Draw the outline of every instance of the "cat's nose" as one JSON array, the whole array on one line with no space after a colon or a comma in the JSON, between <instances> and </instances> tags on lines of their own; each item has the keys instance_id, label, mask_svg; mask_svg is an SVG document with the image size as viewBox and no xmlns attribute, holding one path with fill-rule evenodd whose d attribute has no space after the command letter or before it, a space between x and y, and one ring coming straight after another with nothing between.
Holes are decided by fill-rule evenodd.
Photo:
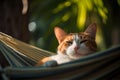
<instances>
[{"instance_id":1,"label":"cat's nose","mask_svg":"<svg viewBox=\"0 0 120 80\"><path fill-rule=\"evenodd\" d=\"M74 49L75 51L79 49L79 46L76 46Z\"/></svg>"}]
</instances>

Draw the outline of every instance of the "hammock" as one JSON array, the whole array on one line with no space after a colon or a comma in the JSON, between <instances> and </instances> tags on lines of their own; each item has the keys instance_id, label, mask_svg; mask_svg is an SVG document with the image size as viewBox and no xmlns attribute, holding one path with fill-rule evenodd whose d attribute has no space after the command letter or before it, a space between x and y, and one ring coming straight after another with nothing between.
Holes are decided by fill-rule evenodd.
<instances>
[{"instance_id":1,"label":"hammock","mask_svg":"<svg viewBox=\"0 0 120 80\"><path fill-rule=\"evenodd\" d=\"M34 66L39 60L45 57L55 54L55 53L50 52L33 46L20 41L5 34L1 32L0 33L0 56L4 57L4 61L2 57L0 60L0 79L7 80L27 80L46 79L50 80L53 79L57 80L60 79L64 80L63 79L73 80L72 79L78 80L76 79L84 80L93 79L97 80L100 79L116 79L120 78L120 46L113 47L108 49L104 51L98 52L95 53L84 57L77 60L62 64L59 65L54 67L49 67L41 65L42 66ZM8 65L5 65L1 62L6 61L6 64Z\"/></svg>"}]
</instances>

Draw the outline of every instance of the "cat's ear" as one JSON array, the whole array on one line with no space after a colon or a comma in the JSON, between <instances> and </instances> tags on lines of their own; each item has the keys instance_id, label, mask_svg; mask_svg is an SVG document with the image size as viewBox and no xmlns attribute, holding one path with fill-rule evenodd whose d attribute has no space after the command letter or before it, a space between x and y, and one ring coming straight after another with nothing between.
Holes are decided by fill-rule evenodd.
<instances>
[{"instance_id":1,"label":"cat's ear","mask_svg":"<svg viewBox=\"0 0 120 80\"><path fill-rule=\"evenodd\" d=\"M94 24L89 25L87 29L84 31L87 33L95 39L96 35L97 28L96 23L92 23Z\"/></svg>"},{"instance_id":2,"label":"cat's ear","mask_svg":"<svg viewBox=\"0 0 120 80\"><path fill-rule=\"evenodd\" d=\"M55 27L54 30L55 35L59 43L59 45L67 34L65 31L58 27Z\"/></svg>"}]
</instances>

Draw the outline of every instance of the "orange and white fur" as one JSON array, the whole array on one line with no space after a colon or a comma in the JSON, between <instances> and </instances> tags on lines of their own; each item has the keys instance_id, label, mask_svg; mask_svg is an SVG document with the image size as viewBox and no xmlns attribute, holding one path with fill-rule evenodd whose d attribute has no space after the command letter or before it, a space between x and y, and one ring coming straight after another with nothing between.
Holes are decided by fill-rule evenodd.
<instances>
[{"instance_id":1,"label":"orange and white fur","mask_svg":"<svg viewBox=\"0 0 120 80\"><path fill-rule=\"evenodd\" d=\"M67 63L65 62L70 62L70 61L78 59L89 54L91 54L95 52L96 52L97 48L95 40L96 34L96 32L97 28L95 23L94 23L90 25L89 25L87 29L83 32L77 33L73 33L67 34L65 31L58 27L55 27L54 31L55 33L55 35L59 43L57 51L57 54L49 57L47 57L39 61L37 65L39 65L43 64L48 61L53 60L57 61L58 64Z\"/></svg>"}]
</instances>

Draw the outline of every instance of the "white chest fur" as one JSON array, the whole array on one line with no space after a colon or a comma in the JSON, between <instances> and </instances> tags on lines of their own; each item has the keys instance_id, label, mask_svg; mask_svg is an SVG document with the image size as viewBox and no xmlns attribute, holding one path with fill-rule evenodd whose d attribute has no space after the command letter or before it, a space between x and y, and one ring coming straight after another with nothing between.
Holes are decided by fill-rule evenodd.
<instances>
[{"instance_id":1,"label":"white chest fur","mask_svg":"<svg viewBox=\"0 0 120 80\"><path fill-rule=\"evenodd\" d=\"M57 61L58 65L59 64L65 63L71 61L73 60L66 55L60 54L56 54L58 55L51 56L52 59Z\"/></svg>"}]
</instances>

